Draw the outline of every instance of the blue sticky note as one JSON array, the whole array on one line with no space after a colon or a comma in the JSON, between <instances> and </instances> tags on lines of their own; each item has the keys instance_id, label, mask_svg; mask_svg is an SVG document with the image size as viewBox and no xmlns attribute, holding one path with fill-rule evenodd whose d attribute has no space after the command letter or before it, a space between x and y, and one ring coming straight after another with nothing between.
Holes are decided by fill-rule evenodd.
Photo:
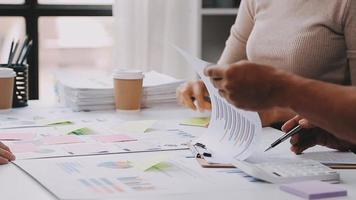
<instances>
[{"instance_id":1,"label":"blue sticky note","mask_svg":"<svg viewBox=\"0 0 356 200\"><path fill-rule=\"evenodd\" d=\"M336 184L332 184L320 181L302 181L304 182L300 182L285 184L281 185L280 188L281 190L298 196L307 199L318 199L329 198L334 197L347 196L347 191L341 187L342 186Z\"/></svg>"}]
</instances>

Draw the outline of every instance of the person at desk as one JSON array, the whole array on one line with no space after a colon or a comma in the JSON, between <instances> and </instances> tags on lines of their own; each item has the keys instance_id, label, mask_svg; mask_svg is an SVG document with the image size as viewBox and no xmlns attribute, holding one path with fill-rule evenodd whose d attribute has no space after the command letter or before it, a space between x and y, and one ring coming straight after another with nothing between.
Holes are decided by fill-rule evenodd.
<instances>
[{"instance_id":1,"label":"person at desk","mask_svg":"<svg viewBox=\"0 0 356 200\"><path fill-rule=\"evenodd\" d=\"M4 144L0 142L0 165L9 163L11 161L15 160L15 157L9 148L10 147L8 147Z\"/></svg>"},{"instance_id":2,"label":"person at desk","mask_svg":"<svg viewBox=\"0 0 356 200\"><path fill-rule=\"evenodd\" d=\"M237 107L248 110L259 111L277 107L284 108L288 108L301 115L295 117L287 122L282 128L285 132L299 124L304 128L299 134L294 135L291 139L291 150L297 154L301 153L308 148L317 145L321 145L343 151L356 151L356 86L343 86L310 79L299 76L271 66L257 64L247 61L241 61L227 67L223 66L213 66L205 69L205 74L211 78L213 84L219 91L220 95L227 99L229 102ZM353 57L356 58L356 51L352 51Z\"/></svg>"},{"instance_id":3,"label":"person at desk","mask_svg":"<svg viewBox=\"0 0 356 200\"><path fill-rule=\"evenodd\" d=\"M218 64L227 66L240 60L244 60L271 65L305 77L343 85L350 85L351 83L356 84L356 59L352 52L356 49L356 0L322 0L312 1L306 0L296 1L274 0L269 1L247 0L242 0L236 22L232 27L230 36L226 42L226 46ZM206 89L202 81L191 81L181 86L177 91L177 97L180 103L188 107L201 110L210 109L210 103L205 101L203 96L208 96ZM296 114L288 108L272 108L259 112L264 126L268 126L277 122L284 122Z\"/></svg>"}]
</instances>

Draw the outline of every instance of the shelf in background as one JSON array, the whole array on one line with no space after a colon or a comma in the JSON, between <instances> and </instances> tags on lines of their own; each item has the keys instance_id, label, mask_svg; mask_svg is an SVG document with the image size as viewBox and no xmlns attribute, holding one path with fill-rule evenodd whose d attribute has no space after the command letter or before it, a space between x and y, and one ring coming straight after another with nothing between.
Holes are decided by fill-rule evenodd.
<instances>
[{"instance_id":1,"label":"shelf in background","mask_svg":"<svg viewBox=\"0 0 356 200\"><path fill-rule=\"evenodd\" d=\"M202 15L237 15L238 9L239 8L203 8L202 11Z\"/></svg>"}]
</instances>

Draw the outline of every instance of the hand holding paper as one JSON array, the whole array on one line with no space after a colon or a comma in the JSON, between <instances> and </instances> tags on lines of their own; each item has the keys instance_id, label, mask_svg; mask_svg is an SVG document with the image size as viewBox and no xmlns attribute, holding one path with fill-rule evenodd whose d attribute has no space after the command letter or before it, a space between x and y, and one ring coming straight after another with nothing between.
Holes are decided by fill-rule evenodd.
<instances>
[{"instance_id":1,"label":"hand holding paper","mask_svg":"<svg viewBox=\"0 0 356 200\"><path fill-rule=\"evenodd\" d=\"M211 120L206 134L198 141L207 146L216 157L220 157L230 161L233 160L244 160L252 154L258 135L261 131L262 127L260 118L256 112L250 112L238 109L233 105L229 103L226 99L221 97L218 89L215 88L213 84L218 84L215 82L211 82L209 77L204 75L204 69L211 65L211 64L193 57L189 55L185 52L177 48L177 50L195 70L199 75L204 83L210 95L212 106ZM227 73L220 69L215 72L206 72L212 77L217 80L221 80L224 76Z\"/></svg>"},{"instance_id":2,"label":"hand holding paper","mask_svg":"<svg viewBox=\"0 0 356 200\"><path fill-rule=\"evenodd\" d=\"M278 91L278 93L285 93L280 91L287 89L281 84L280 80L287 80L289 78L288 74L282 73L277 69L273 67L260 65L246 61L241 61L228 66L209 66L204 71L204 75L209 77L214 87L218 89L219 94L232 104L240 108L250 110L256 111L271 108L275 106L282 106L286 103L281 100L280 96L271 91ZM279 81L276 81L277 78Z\"/></svg>"}]
</instances>

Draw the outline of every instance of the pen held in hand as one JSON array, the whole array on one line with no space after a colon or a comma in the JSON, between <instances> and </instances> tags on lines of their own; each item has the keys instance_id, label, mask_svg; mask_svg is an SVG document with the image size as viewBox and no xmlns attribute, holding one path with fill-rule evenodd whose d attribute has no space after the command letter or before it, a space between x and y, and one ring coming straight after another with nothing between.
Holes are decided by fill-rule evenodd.
<instances>
[{"instance_id":1,"label":"pen held in hand","mask_svg":"<svg viewBox=\"0 0 356 200\"><path fill-rule=\"evenodd\" d=\"M288 132L281 137L279 138L268 147L265 151L265 152L275 147L281 143L288 139L299 132L302 128L302 126L300 125L298 125Z\"/></svg>"}]
</instances>

